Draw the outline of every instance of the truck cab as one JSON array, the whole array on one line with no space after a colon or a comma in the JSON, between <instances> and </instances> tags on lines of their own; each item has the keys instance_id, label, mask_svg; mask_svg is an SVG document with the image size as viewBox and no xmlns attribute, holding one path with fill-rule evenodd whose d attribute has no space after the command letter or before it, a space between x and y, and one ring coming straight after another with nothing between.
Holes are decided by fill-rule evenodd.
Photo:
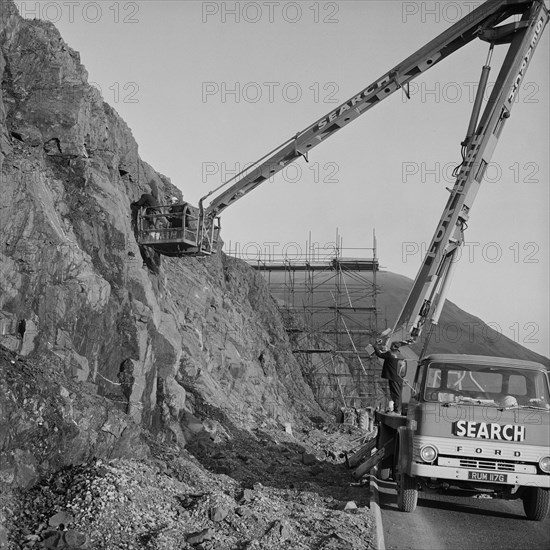
<instances>
[{"instance_id":1,"label":"truck cab","mask_svg":"<svg viewBox=\"0 0 550 550\"><path fill-rule=\"evenodd\" d=\"M419 490L456 488L479 493L487 493L494 498L522 498L527 518L541 521L546 516L550 507L550 389L548 371L543 365L534 362L502 358L467 355L436 354L425 357L418 363L406 416L394 431L395 441L393 461L393 473L397 483L399 508L404 511L415 510Z\"/></svg>"}]
</instances>

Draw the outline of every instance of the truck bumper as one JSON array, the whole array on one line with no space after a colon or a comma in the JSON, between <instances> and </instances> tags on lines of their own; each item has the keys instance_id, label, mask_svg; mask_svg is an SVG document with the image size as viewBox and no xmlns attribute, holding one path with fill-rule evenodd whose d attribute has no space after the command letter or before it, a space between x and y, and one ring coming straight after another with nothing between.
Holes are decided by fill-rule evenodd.
<instances>
[{"instance_id":1,"label":"truck bumper","mask_svg":"<svg viewBox=\"0 0 550 550\"><path fill-rule=\"evenodd\" d=\"M502 472L475 470L471 470L463 468L451 468L413 462L409 471L411 475L421 477L451 480L457 480L475 483L489 483L494 484L527 486L538 487L550 489L550 475L543 475L507 472ZM483 479L486 475L487 479Z\"/></svg>"}]
</instances>

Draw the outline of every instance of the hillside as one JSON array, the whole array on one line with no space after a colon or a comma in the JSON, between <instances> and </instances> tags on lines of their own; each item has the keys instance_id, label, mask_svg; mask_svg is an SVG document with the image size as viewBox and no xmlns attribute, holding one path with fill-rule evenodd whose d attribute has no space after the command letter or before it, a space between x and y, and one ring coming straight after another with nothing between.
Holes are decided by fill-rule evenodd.
<instances>
[{"instance_id":1,"label":"hillside","mask_svg":"<svg viewBox=\"0 0 550 550\"><path fill-rule=\"evenodd\" d=\"M481 319L469 314L452 302L447 301L442 313L439 326L430 342L429 353L461 353L505 357L535 361L550 366L550 360L545 357L530 350L507 336L514 334L506 327L500 327L494 324L488 325ZM381 272L378 276L378 282L381 292L378 298L378 304L383 316L390 320L396 319L412 285L413 281L407 277L388 272ZM420 352L420 346L414 346L413 350Z\"/></svg>"}]
</instances>

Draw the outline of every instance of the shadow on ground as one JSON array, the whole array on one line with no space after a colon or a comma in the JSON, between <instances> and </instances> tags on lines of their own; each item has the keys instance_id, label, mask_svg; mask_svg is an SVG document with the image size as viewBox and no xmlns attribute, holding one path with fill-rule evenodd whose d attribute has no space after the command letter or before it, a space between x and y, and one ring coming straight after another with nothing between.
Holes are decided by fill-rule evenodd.
<instances>
[{"instance_id":1,"label":"shadow on ground","mask_svg":"<svg viewBox=\"0 0 550 550\"><path fill-rule=\"evenodd\" d=\"M217 442L201 439L190 442L187 448L205 468L214 473L226 475L236 480L244 488L253 488L259 484L280 489L313 492L326 500L334 499L334 507L340 507L342 503L352 500L360 507L369 506L370 496L368 478L361 482L354 480L341 455L343 451L353 446L352 440L358 434L341 425L319 425L299 430L295 429L292 436L281 430L259 429L248 431L236 427L223 412L209 407L203 403L200 407L204 416L219 421L230 434L232 439Z\"/></svg>"}]
</instances>

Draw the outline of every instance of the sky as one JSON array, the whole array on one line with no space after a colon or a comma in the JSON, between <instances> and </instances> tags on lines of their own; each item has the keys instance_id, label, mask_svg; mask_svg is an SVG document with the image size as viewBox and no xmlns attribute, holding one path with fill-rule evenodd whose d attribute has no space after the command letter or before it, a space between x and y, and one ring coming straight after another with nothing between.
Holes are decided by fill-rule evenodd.
<instances>
[{"instance_id":1,"label":"sky","mask_svg":"<svg viewBox=\"0 0 550 550\"><path fill-rule=\"evenodd\" d=\"M51 20L71 47L79 51L90 80L128 123L139 146L140 157L173 181L192 204L242 169L333 110L481 4L474 1L230 1L33 1L16 1L22 16ZM399 91L310 152L308 164L303 158L226 210L222 217L222 236L227 246L254 260L260 251L304 260L308 242L315 243L315 259L330 256L337 231L345 249L372 247L375 230L380 263L385 269L414 278L442 213L453 181L451 172L460 159L460 142L464 139L479 75L487 54L488 44L477 40L452 55L411 83L409 100ZM519 89L518 97L471 212L465 243L448 298L511 339L545 356L550 356L549 295L549 31L547 27ZM505 47L496 47L489 83L494 82ZM348 251L344 255L368 255L371 251Z\"/></svg>"}]
</instances>

